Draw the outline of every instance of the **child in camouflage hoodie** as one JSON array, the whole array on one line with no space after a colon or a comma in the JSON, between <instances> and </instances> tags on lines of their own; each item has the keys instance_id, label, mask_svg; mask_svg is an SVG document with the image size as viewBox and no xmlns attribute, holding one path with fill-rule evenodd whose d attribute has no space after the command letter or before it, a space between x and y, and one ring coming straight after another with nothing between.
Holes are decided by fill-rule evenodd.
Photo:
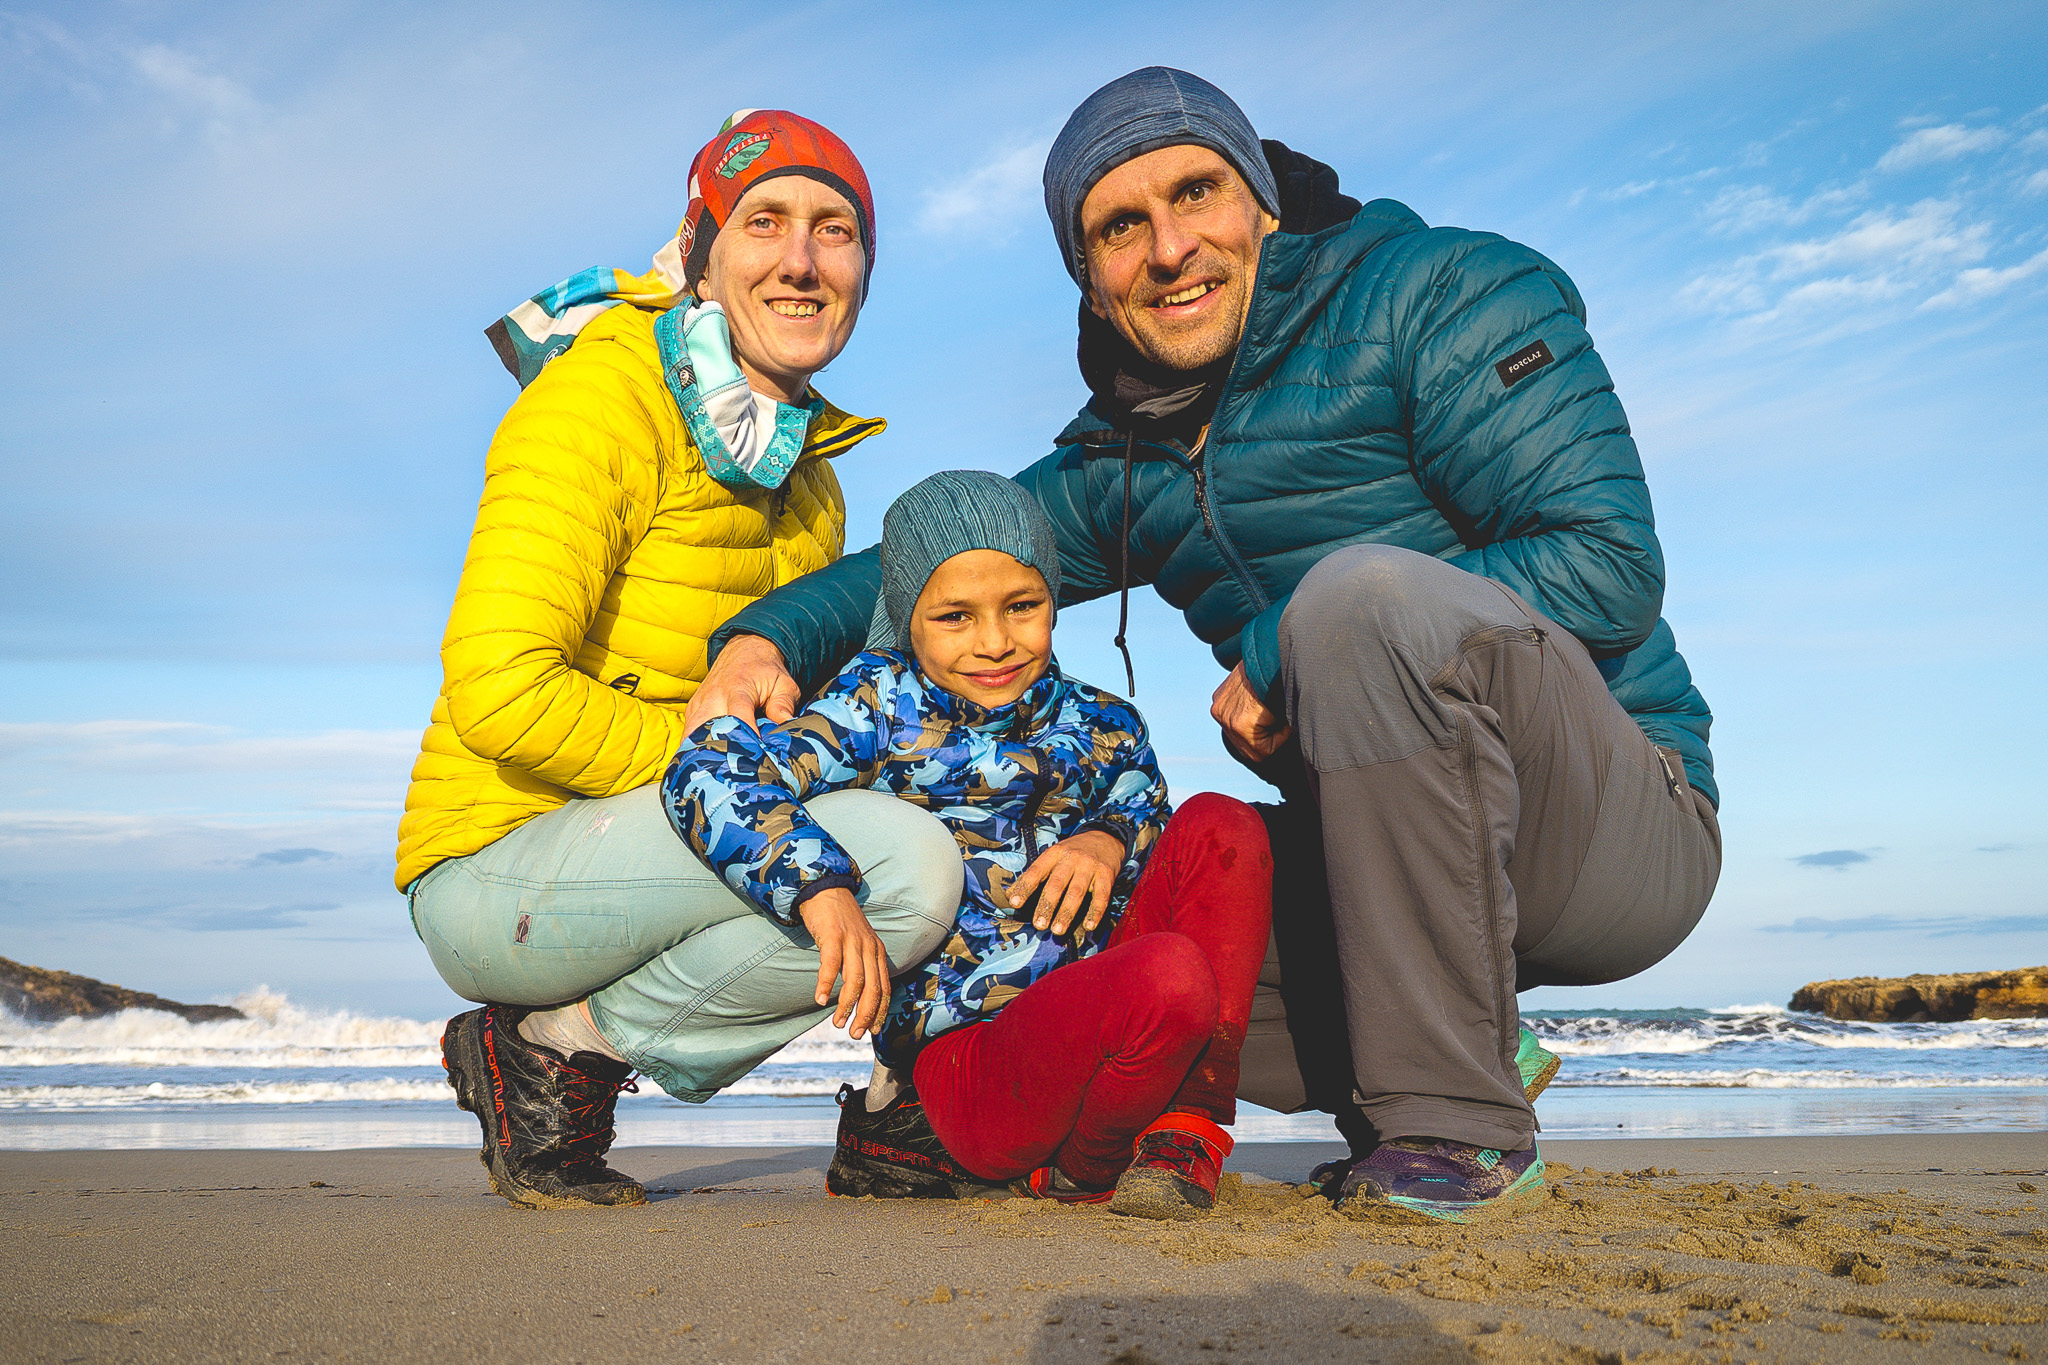
<instances>
[{"instance_id":1,"label":"child in camouflage hoodie","mask_svg":"<svg viewBox=\"0 0 2048 1365\"><path fill-rule=\"evenodd\" d=\"M827 791L858 786L891 793L929 809L956 836L966 876L952 940L898 981L876 1039L878 1075L915 1080L843 1095L839 1147L828 1182L836 1193L952 1195L1006 1180L1019 1192L1156 1217L1189 1217L1211 1205L1234 1114L1238 1056L1270 924L1270 862L1262 822L1243 803L1204 793L1172 816L1141 716L1126 702L1064 676L1050 653L1060 569L1050 526L1031 497L1010 480L976 470L936 474L897 500L884 520L884 586L867 650L794 719L758 733L730 716L708 723L673 759L662 788L675 829L731 888L786 925L812 897L840 897L851 910L861 872L802 804Z\"/></svg>"}]
</instances>

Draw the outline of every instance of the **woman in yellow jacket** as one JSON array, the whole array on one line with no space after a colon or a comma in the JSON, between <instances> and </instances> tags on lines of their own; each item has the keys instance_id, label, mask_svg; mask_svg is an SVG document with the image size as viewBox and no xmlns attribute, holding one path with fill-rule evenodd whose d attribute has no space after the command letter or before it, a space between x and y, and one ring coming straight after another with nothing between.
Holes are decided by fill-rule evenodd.
<instances>
[{"instance_id":1,"label":"woman in yellow jacket","mask_svg":"<svg viewBox=\"0 0 2048 1365\"><path fill-rule=\"evenodd\" d=\"M479 1116L494 1190L526 1206L641 1203L645 1190L606 1164L616 1095L636 1068L681 1100L703 1101L829 1014L859 1038L885 1010L892 976L933 952L951 929L962 869L951 838L930 815L885 795L848 791L813 804L814 814L859 860L860 889L810 896L781 924L720 883L674 833L659 802L657 780L686 734L685 705L705 672L707 639L726 618L767 592L837 558L844 545L844 500L828 461L884 426L841 413L810 389L811 376L838 355L853 331L873 264L873 200L858 160L828 129L784 111L741 111L693 161L687 218L646 276L591 270L537 296L491 329L492 341L524 387L490 445L485 488L442 648L444 676L401 820L397 880L436 967L455 992L486 1005L449 1021L442 1052L458 1104Z\"/></svg>"}]
</instances>

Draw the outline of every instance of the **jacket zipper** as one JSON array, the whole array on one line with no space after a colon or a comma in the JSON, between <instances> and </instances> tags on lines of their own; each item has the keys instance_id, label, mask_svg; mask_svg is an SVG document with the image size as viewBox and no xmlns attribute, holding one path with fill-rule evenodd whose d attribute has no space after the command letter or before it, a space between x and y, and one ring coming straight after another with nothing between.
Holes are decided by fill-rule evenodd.
<instances>
[{"instance_id":1,"label":"jacket zipper","mask_svg":"<svg viewBox=\"0 0 2048 1365\"><path fill-rule=\"evenodd\" d=\"M1045 774L1041 773L1027 802L1022 820L1027 866L1036 860L1039 852L1035 835L1035 817L1049 791L1044 784Z\"/></svg>"},{"instance_id":2,"label":"jacket zipper","mask_svg":"<svg viewBox=\"0 0 2048 1365\"><path fill-rule=\"evenodd\" d=\"M1254 603L1254 616L1260 614L1271 605L1271 600L1257 581L1234 543L1224 531L1213 509L1202 456L1207 437L1206 430L1195 448L1190 451L1188 463L1194 478L1198 505L1206 531L1238 583Z\"/></svg>"},{"instance_id":3,"label":"jacket zipper","mask_svg":"<svg viewBox=\"0 0 2048 1365\"><path fill-rule=\"evenodd\" d=\"M1206 445L1206 431L1192 449L1184 453L1155 442L1146 443L1150 448L1166 454L1189 472L1194 481L1199 513L1205 530L1233 578L1254 604L1254 616L1271 606L1271 598L1255 578L1249 566L1220 523L1212 503L1202 455Z\"/></svg>"}]
</instances>

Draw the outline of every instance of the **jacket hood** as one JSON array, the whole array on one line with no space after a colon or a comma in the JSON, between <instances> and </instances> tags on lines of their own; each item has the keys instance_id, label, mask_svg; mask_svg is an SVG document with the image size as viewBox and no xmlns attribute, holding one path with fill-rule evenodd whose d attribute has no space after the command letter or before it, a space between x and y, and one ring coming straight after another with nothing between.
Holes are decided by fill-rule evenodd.
<instances>
[{"instance_id":1,"label":"jacket hood","mask_svg":"<svg viewBox=\"0 0 2048 1365\"><path fill-rule=\"evenodd\" d=\"M1191 432L1209 419L1235 356L1228 356L1198 371L1171 370L1145 358L1107 321L1095 315L1084 300L1079 304L1078 362L1093 397L1091 405L1099 416L1121 430L1137 426ZM1280 233L1309 236L1351 221L1363 208L1359 200L1341 192L1335 169L1269 139L1261 144L1280 191Z\"/></svg>"}]
</instances>

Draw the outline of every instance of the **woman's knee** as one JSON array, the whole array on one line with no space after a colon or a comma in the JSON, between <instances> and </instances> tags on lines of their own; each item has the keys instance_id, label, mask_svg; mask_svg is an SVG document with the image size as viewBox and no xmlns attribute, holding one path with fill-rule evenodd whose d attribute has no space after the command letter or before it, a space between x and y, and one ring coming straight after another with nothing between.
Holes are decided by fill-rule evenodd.
<instances>
[{"instance_id":1,"label":"woman's knee","mask_svg":"<svg viewBox=\"0 0 2048 1365\"><path fill-rule=\"evenodd\" d=\"M840 790L816 798L806 804L813 817L843 846L861 870L863 881L863 909L899 966L907 966L934 951L952 931L962 894L965 874L957 843L943 824L927 811L889 794L866 790Z\"/></svg>"}]
</instances>

